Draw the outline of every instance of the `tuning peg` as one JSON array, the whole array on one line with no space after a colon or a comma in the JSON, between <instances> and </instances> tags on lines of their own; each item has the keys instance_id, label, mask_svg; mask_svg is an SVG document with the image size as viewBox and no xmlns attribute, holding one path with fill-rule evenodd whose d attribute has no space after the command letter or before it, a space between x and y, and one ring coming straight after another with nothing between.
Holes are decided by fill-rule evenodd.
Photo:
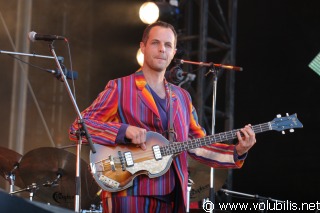
<instances>
[{"instance_id":1,"label":"tuning peg","mask_svg":"<svg viewBox=\"0 0 320 213\"><path fill-rule=\"evenodd\" d=\"M277 118L281 118L281 114L277 114Z\"/></svg>"},{"instance_id":2,"label":"tuning peg","mask_svg":"<svg viewBox=\"0 0 320 213\"><path fill-rule=\"evenodd\" d=\"M282 134L285 134L285 131L282 131Z\"/></svg>"},{"instance_id":3,"label":"tuning peg","mask_svg":"<svg viewBox=\"0 0 320 213\"><path fill-rule=\"evenodd\" d=\"M294 131L294 129L290 129L289 132L293 133Z\"/></svg>"}]
</instances>

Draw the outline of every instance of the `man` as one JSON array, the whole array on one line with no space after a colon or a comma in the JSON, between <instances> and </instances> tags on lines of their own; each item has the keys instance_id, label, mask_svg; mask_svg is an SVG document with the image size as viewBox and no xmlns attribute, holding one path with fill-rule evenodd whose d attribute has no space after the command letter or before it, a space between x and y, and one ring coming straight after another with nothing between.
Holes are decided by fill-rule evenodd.
<instances>
[{"instance_id":1,"label":"man","mask_svg":"<svg viewBox=\"0 0 320 213\"><path fill-rule=\"evenodd\" d=\"M140 70L128 76L109 81L107 85L97 98L82 114L93 141L106 146L116 146L120 144L130 146L134 145L146 151L146 131L153 131L168 136L168 130L173 128L176 143L186 141L191 138L200 138L206 135L204 129L198 124L196 112L192 104L189 93L183 89L167 82L164 77L166 69L176 53L177 34L171 25L163 22L156 22L145 29L140 47L144 57L144 63ZM110 193L105 191L102 194L103 212L134 212L138 213L147 212L185 212L188 180L187 153L185 150L173 159L171 166L165 174L155 178L150 178L144 175L138 176L133 180L133 186L123 191ZM256 143L255 134L248 124L241 131L237 133L238 141L237 145L230 145L219 143L187 151L191 157L210 166L217 168L240 168L248 150ZM73 133L78 127L76 119L71 128L70 139L77 140Z\"/></svg>"}]
</instances>

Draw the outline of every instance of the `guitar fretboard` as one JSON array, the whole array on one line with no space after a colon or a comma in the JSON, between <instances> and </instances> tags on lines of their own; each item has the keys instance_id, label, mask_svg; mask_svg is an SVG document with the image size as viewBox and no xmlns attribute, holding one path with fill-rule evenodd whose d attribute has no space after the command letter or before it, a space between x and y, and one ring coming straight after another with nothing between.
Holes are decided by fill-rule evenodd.
<instances>
[{"instance_id":1,"label":"guitar fretboard","mask_svg":"<svg viewBox=\"0 0 320 213\"><path fill-rule=\"evenodd\" d=\"M190 140L180 143L171 143L168 145L162 146L160 149L163 156L171 155L180 153L180 152L204 146L219 142L225 141L237 138L237 137L236 133L241 130L239 129L229 131L220 133L200 138ZM259 133L267 131L272 130L271 124L272 123L269 122L261 124L252 126L252 128L255 133Z\"/></svg>"}]
</instances>

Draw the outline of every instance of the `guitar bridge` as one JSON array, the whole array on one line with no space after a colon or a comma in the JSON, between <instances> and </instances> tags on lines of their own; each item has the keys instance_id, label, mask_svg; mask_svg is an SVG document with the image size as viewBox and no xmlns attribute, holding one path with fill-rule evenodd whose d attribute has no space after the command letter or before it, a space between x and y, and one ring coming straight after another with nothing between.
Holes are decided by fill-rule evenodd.
<instances>
[{"instance_id":1,"label":"guitar bridge","mask_svg":"<svg viewBox=\"0 0 320 213\"><path fill-rule=\"evenodd\" d=\"M152 147L155 159L157 160L161 160L162 159L161 150L160 152L160 147L157 145L156 145Z\"/></svg>"}]
</instances>

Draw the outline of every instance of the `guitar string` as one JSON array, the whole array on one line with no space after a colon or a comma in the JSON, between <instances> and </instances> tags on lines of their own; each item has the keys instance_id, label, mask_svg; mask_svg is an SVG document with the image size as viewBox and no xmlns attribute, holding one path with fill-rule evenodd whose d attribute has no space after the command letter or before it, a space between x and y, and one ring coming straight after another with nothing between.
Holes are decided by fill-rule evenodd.
<instances>
[{"instance_id":1,"label":"guitar string","mask_svg":"<svg viewBox=\"0 0 320 213\"><path fill-rule=\"evenodd\" d=\"M198 148L198 147L210 144L217 142L221 142L227 140L236 138L236 132L240 131L240 129L235 129L237 130L233 130L226 132L220 133L213 135L207 136L203 138L194 139L189 141L183 142L181 143L177 142L167 145L160 147L161 151L162 154L167 155L171 153L175 153L180 152L187 149L188 148ZM153 151L143 151L136 153L132 153L132 155L133 159L144 158L151 158L150 160L154 158L154 156ZM270 123L265 123L258 125L252 126L252 130L253 129L255 133L263 132L269 130L270 130ZM110 160L108 160L105 159L100 162L105 161L102 166L106 169L112 169L111 165ZM118 157L114 159L114 163L120 163L120 161ZM138 162L140 161L135 161Z\"/></svg>"},{"instance_id":2,"label":"guitar string","mask_svg":"<svg viewBox=\"0 0 320 213\"><path fill-rule=\"evenodd\" d=\"M188 149L193 148L197 148L202 146L211 144L215 142L222 142L227 140L236 138L236 133L241 129L236 129L238 130L234 130L227 132L221 133L214 135L207 136L203 138L194 139L189 141L184 142L183 144L179 143L170 144L163 147L161 147L163 153L166 155L179 152ZM265 131L270 130L270 123L267 123L263 124L252 126L252 127L255 133L261 132ZM216 139L218 138L217 135L221 139Z\"/></svg>"},{"instance_id":3,"label":"guitar string","mask_svg":"<svg viewBox=\"0 0 320 213\"><path fill-rule=\"evenodd\" d=\"M219 133L215 135L205 136L207 137L192 140L180 143L174 143L160 147L161 153L161 154L166 155L173 153L181 152L181 151L192 148L196 148L214 143L218 142L222 142L228 140L236 138L237 137L236 133L241 130L239 129L235 129L237 130L232 130L227 132ZM263 123L265 124L256 125L252 126L253 132L258 133L266 131L271 130L272 124L273 122ZM132 157L135 159L136 156L139 156L141 158L151 158L151 160L154 156L153 151L144 151L134 154L133 152ZM103 168L108 170L112 168L111 163L106 160L102 160L101 163L102 161ZM114 163L120 163L119 157L114 160ZM115 167L117 167L117 166L116 164ZM121 167L118 166L120 168L123 168ZM140 161L135 161L138 162Z\"/></svg>"}]
</instances>

